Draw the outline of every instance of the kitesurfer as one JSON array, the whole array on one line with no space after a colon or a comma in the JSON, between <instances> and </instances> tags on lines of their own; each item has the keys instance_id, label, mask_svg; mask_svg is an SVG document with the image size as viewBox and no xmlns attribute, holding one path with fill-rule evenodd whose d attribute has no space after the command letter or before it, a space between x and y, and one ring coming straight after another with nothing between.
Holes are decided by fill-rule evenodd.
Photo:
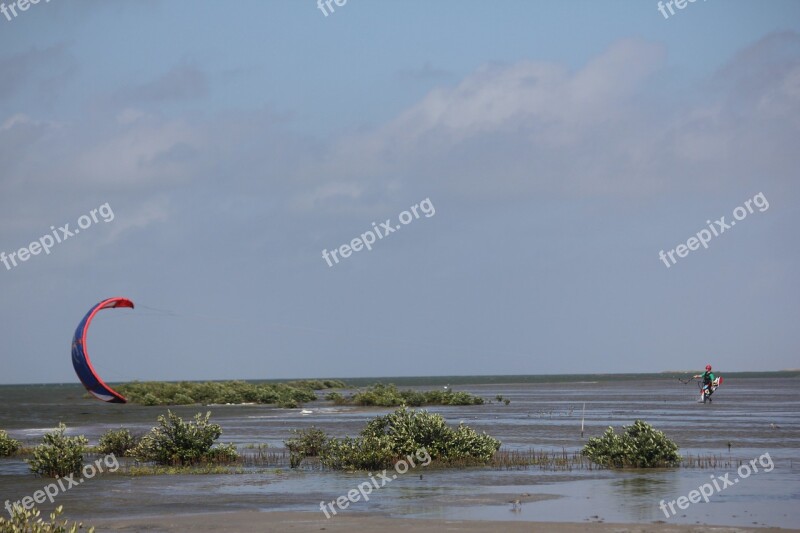
<instances>
[{"instance_id":1,"label":"kitesurfer","mask_svg":"<svg viewBox=\"0 0 800 533\"><path fill-rule=\"evenodd\" d=\"M712 388L715 377L710 364L706 364L705 371L703 374L693 376L695 379L702 378L703 387L701 389L701 396L699 402L704 402L706 395L706 391L708 391L708 400L711 401L710 397L713 392L713 388Z\"/></svg>"}]
</instances>

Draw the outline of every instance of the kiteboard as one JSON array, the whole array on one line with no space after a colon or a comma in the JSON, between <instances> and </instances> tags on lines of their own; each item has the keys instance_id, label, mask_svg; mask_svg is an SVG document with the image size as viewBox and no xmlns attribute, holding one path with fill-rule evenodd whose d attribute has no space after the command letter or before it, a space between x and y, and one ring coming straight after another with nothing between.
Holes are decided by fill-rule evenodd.
<instances>
[{"instance_id":1,"label":"kiteboard","mask_svg":"<svg viewBox=\"0 0 800 533\"><path fill-rule=\"evenodd\" d=\"M724 379L720 376L714 379L709 386L704 385L702 381L698 381L698 385L703 395L703 404L706 400L711 401L711 396L722 383Z\"/></svg>"}]
</instances>

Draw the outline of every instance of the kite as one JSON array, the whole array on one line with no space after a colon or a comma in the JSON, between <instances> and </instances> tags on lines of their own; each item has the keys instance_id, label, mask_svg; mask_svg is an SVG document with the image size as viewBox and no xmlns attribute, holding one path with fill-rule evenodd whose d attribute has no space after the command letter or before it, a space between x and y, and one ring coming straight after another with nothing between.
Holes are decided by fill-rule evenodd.
<instances>
[{"instance_id":1,"label":"kite","mask_svg":"<svg viewBox=\"0 0 800 533\"><path fill-rule=\"evenodd\" d=\"M92 365L86 349L86 338L89 327L94 317L100 310L116 308L134 308L133 302L124 298L117 297L104 300L93 307L80 322L75 332L72 344L72 363L78 377L89 393L100 400L111 403L127 403L127 399L107 385L96 373Z\"/></svg>"}]
</instances>

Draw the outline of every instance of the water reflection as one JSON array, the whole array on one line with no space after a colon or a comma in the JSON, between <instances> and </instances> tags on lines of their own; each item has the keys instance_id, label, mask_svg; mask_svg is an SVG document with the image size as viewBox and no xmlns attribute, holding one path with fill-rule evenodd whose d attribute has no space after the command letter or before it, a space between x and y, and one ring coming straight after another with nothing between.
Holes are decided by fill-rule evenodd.
<instances>
[{"instance_id":1,"label":"water reflection","mask_svg":"<svg viewBox=\"0 0 800 533\"><path fill-rule=\"evenodd\" d=\"M638 521L652 521L656 503L667 496L678 492L679 486L676 473L664 470L657 472L639 472L627 474L623 478L614 480L610 484L611 488L616 500L620 502L632 519Z\"/></svg>"}]
</instances>

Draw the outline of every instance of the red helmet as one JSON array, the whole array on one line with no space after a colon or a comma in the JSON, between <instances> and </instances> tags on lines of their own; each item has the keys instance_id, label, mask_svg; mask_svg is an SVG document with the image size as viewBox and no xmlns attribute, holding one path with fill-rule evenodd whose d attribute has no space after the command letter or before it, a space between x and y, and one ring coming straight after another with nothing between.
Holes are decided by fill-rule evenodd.
<instances>
[{"instance_id":1,"label":"red helmet","mask_svg":"<svg viewBox=\"0 0 800 533\"><path fill-rule=\"evenodd\" d=\"M707 364L705 368L707 372L712 370L712 366L709 364Z\"/></svg>"}]
</instances>

